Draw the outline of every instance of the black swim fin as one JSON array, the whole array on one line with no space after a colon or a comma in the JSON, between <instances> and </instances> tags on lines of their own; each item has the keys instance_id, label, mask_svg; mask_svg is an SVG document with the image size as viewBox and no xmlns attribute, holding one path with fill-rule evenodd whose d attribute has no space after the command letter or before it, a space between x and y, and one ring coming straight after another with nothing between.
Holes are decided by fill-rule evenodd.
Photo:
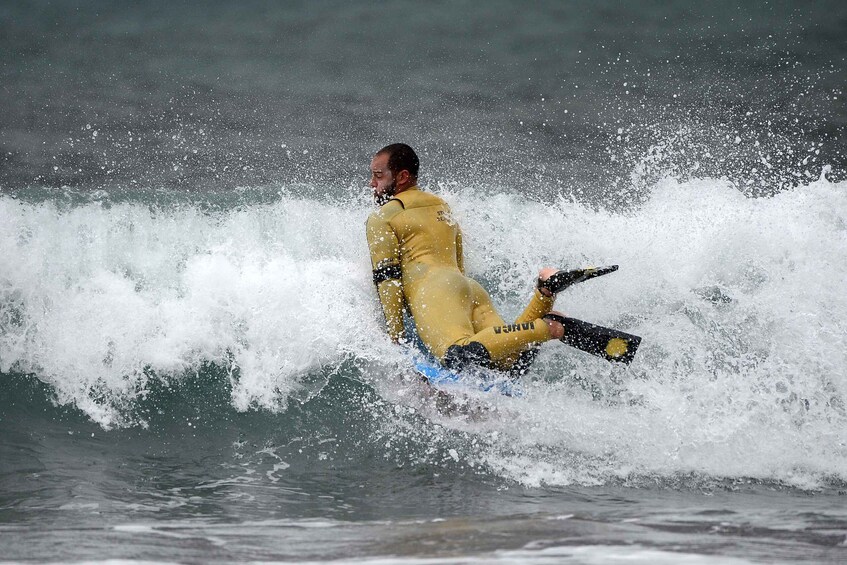
<instances>
[{"instance_id":1,"label":"black swim fin","mask_svg":"<svg viewBox=\"0 0 847 565\"><path fill-rule=\"evenodd\" d=\"M633 359L641 341L641 337L630 334L617 330L596 325L573 318L565 317L555 314L548 314L543 318L557 321L563 325L565 333L561 341L566 344L609 361L618 362L629 364Z\"/></svg>"},{"instance_id":2,"label":"black swim fin","mask_svg":"<svg viewBox=\"0 0 847 565\"><path fill-rule=\"evenodd\" d=\"M544 288L548 289L551 293L555 294L574 284L578 283L613 272L618 270L618 265L605 266L607 267L590 268L567 271L558 271L547 279L543 281L539 279L537 285L539 289Z\"/></svg>"}]
</instances>

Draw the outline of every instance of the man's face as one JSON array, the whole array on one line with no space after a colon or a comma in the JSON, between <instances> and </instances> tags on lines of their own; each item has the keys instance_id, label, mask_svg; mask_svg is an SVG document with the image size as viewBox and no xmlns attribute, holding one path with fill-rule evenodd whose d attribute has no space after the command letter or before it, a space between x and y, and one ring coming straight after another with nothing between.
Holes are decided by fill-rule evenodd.
<instances>
[{"instance_id":1,"label":"man's face","mask_svg":"<svg viewBox=\"0 0 847 565\"><path fill-rule=\"evenodd\" d=\"M373 196L375 201L378 205L382 205L393 196L395 188L395 180L393 174L388 168L388 162L389 158L388 154L379 154L373 157L371 164L371 176L370 185L373 190Z\"/></svg>"}]
</instances>

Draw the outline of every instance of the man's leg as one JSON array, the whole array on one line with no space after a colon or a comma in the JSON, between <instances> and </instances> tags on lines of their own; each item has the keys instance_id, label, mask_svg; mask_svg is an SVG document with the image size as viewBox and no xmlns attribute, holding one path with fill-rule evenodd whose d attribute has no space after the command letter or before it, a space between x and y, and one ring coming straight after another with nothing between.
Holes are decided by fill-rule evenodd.
<instances>
[{"instance_id":1,"label":"man's leg","mask_svg":"<svg viewBox=\"0 0 847 565\"><path fill-rule=\"evenodd\" d=\"M472 289L474 289L474 302L473 321L475 330L480 331L487 327L505 326L504 320L496 312L491 304L490 298L483 288L472 280ZM492 356L493 365L502 370L507 370L514 376L520 376L526 373L537 356L541 342L535 342L514 353L498 358L496 354ZM523 328L525 324L532 322L537 324L539 320L551 312L556 298L551 294L535 289L529 303L522 313L517 318L512 326ZM557 339L561 337L561 326L548 320L544 320L547 324L550 331L550 339ZM545 268L540 271L539 277L542 281L558 271L552 268Z\"/></svg>"},{"instance_id":2,"label":"man's leg","mask_svg":"<svg viewBox=\"0 0 847 565\"><path fill-rule=\"evenodd\" d=\"M408 304L420 339L435 357L442 359L450 346L476 333L471 320L473 307L473 293L467 279L457 270L449 270L445 269L434 273L407 289Z\"/></svg>"},{"instance_id":3,"label":"man's leg","mask_svg":"<svg viewBox=\"0 0 847 565\"><path fill-rule=\"evenodd\" d=\"M515 324L519 324L541 318L551 312L556 297L543 294L539 289L534 289L532 298L523 312L515 319ZM529 347L523 351L503 361L503 365L507 367L509 372L514 378L526 374L539 353L540 348L540 344L536 344ZM556 273L555 269L543 270L539 276L550 276L551 272ZM551 337L554 335L551 329ZM548 321L548 330L550 325Z\"/></svg>"},{"instance_id":4,"label":"man's leg","mask_svg":"<svg viewBox=\"0 0 847 565\"><path fill-rule=\"evenodd\" d=\"M494 308L486 291L475 280L467 279L470 286L473 305L471 317L473 328L477 333L467 336L463 336L450 347L442 359L445 364L457 368L469 363L488 365L503 370L509 370L524 352L550 339L548 324L540 317L548 312L553 300L538 293L515 324L506 324ZM529 317L537 312L537 317Z\"/></svg>"},{"instance_id":5,"label":"man's leg","mask_svg":"<svg viewBox=\"0 0 847 565\"><path fill-rule=\"evenodd\" d=\"M551 333L550 323L540 318L551 310L553 299L536 291L530 303L514 324L506 324L494 308L488 295L479 283L456 272L430 277L420 285L420 293L416 292L410 306L420 336L431 352L448 367L459 369L468 364L476 364L509 370L522 353L555 337L555 333Z\"/></svg>"}]
</instances>

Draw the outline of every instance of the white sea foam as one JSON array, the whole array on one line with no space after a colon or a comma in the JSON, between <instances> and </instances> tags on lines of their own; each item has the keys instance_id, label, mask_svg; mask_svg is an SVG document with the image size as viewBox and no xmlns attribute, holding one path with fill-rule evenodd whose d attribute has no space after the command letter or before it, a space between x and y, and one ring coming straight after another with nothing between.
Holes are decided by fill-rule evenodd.
<instances>
[{"instance_id":1,"label":"white sea foam","mask_svg":"<svg viewBox=\"0 0 847 565\"><path fill-rule=\"evenodd\" d=\"M192 208L153 212L143 205L123 204L107 207L95 203L64 210L51 202L32 206L6 198L0 200L0 226L3 266L0 283L3 310L0 355L0 370L32 372L53 385L60 402L73 402L105 426L116 423L115 405L143 392L149 373L177 375L198 368L202 361L232 362L241 369L232 403L242 410L254 406L281 409L303 373L339 361L345 354L368 354L381 331L373 300L362 227L366 211L285 198L276 205L209 215Z\"/></svg>"},{"instance_id":2,"label":"white sea foam","mask_svg":"<svg viewBox=\"0 0 847 565\"><path fill-rule=\"evenodd\" d=\"M828 476L847 481L845 316L847 312L847 184L820 180L770 198L748 199L723 181L707 179L681 183L669 178L657 184L643 205L619 214L563 200L541 204L505 194L482 195L471 187L440 187L463 227L469 273L484 282L507 319L521 311L538 267L620 264L620 272L573 288L559 299L557 307L576 317L642 335L645 341L631 367L613 366L555 343L545 346L523 399L507 399L510 422L482 424L494 439L450 452L449 459L488 469L526 484L589 484L638 476L700 474L719 477L755 477L812 487ZM60 403L73 403L105 427L124 423L121 409L146 393L148 378L176 378L208 361L238 368L231 400L236 409L284 410L290 400L313 392L305 377L355 357L369 380L390 400L398 397L385 370L403 361L385 337L372 286L362 223L371 208L360 200L348 205L280 195L277 202L212 213L188 205L161 211L136 203L65 206L0 198L0 372L29 371L52 386Z\"/></svg>"},{"instance_id":3,"label":"white sea foam","mask_svg":"<svg viewBox=\"0 0 847 565\"><path fill-rule=\"evenodd\" d=\"M528 262L541 261L558 249L567 263L621 263L621 273L580 286L559 300L557 306L580 318L623 328L645 338L637 359L629 369L610 366L588 356L549 346L539 362L540 375L550 380L563 373L566 379L537 385L523 401L530 405L508 426L513 437L504 443L518 454L505 456L498 450L481 454L484 462L525 483L590 483L616 477L694 473L723 477L757 477L807 487L818 485L813 477L847 477L847 442L841 432L847 422L847 355L845 334L847 253L847 185L822 180L767 199L746 199L726 184L708 179L682 184L667 179L655 187L647 204L626 215L596 213L562 202L547 212L547 231L541 236L524 238L524 246L539 253Z\"/></svg>"}]
</instances>

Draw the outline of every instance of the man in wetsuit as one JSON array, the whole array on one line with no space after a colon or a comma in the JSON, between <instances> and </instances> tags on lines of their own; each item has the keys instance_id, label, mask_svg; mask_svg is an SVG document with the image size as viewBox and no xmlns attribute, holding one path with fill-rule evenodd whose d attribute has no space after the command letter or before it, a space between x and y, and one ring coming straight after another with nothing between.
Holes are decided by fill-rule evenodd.
<instances>
[{"instance_id":1,"label":"man in wetsuit","mask_svg":"<svg viewBox=\"0 0 847 565\"><path fill-rule=\"evenodd\" d=\"M555 296L547 288L538 288L523 313L511 324L506 324L494 308L488 295L481 285L464 274L461 232L447 204L436 195L420 190L417 185L419 160L412 148L404 144L392 144L378 151L371 162L371 186L378 209L368 217L366 229L373 269L373 275L391 339L399 343L404 332L403 311L407 307L414 320L419 337L433 355L449 368L460 369L473 364L508 370L523 369L530 362L542 342L563 337L564 331L561 322L543 317L551 313ZM549 268L540 271L539 278L543 282L557 271Z\"/></svg>"}]
</instances>

